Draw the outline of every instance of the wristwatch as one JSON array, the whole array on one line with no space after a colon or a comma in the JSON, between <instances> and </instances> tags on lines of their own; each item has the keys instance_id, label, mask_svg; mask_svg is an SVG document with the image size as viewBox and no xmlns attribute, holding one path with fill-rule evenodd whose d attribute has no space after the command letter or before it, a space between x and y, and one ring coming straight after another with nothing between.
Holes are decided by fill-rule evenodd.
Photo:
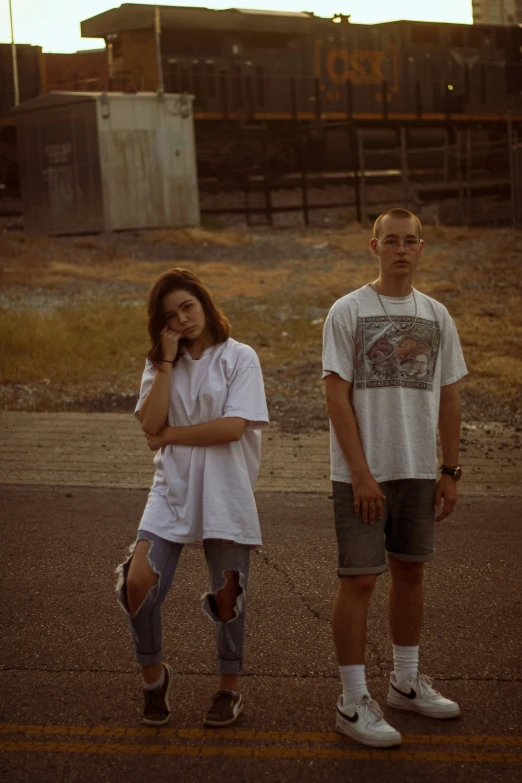
<instances>
[{"instance_id":1,"label":"wristwatch","mask_svg":"<svg viewBox=\"0 0 522 783\"><path fill-rule=\"evenodd\" d=\"M462 475L462 468L459 466L453 466L441 465L440 468L441 473L447 475L451 476L455 481L459 481Z\"/></svg>"}]
</instances>

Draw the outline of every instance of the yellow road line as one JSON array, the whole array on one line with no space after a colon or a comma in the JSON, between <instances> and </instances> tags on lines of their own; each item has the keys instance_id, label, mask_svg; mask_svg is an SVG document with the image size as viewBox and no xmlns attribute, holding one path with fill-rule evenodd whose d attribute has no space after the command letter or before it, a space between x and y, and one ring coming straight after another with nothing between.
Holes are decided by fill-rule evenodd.
<instances>
[{"instance_id":1,"label":"yellow road line","mask_svg":"<svg viewBox=\"0 0 522 783\"><path fill-rule=\"evenodd\" d=\"M522 763L522 753L453 752L415 751L411 752L400 750L354 750L294 748L203 746L148 745L69 743L22 741L0 742L0 751L13 752L36 752L73 754L155 756L231 757L266 758L286 758L371 760L376 761L398 761L472 763Z\"/></svg>"},{"instance_id":2,"label":"yellow road line","mask_svg":"<svg viewBox=\"0 0 522 783\"><path fill-rule=\"evenodd\" d=\"M346 741L338 732L289 732L231 729L185 729L142 727L137 728L98 726L77 726L10 724L0 724L0 734L15 734L57 736L82 736L92 738L107 737L180 739L185 740L213 739L222 740L285 742L341 743ZM403 735L403 743L414 744L471 746L480 748L493 746L512 747L522 746L522 736L453 735Z\"/></svg>"}]
</instances>

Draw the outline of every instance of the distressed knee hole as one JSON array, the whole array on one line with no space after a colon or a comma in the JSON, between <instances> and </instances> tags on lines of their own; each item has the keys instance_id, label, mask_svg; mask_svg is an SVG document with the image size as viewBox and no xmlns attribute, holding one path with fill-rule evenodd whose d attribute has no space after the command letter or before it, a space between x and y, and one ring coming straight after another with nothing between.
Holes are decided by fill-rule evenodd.
<instances>
[{"instance_id":1,"label":"distressed knee hole","mask_svg":"<svg viewBox=\"0 0 522 783\"><path fill-rule=\"evenodd\" d=\"M236 609L237 599L242 589L239 583L239 573L236 571L226 571L224 575L226 582L223 588L219 590L212 596L214 600L219 618L224 622L228 622L236 616Z\"/></svg>"},{"instance_id":2,"label":"distressed knee hole","mask_svg":"<svg viewBox=\"0 0 522 783\"><path fill-rule=\"evenodd\" d=\"M225 584L213 593L208 593L203 596L204 600L204 609L214 622L220 622L227 623L237 618L244 610L245 597L244 578L243 574L238 571L225 571L222 575Z\"/></svg>"},{"instance_id":3,"label":"distressed knee hole","mask_svg":"<svg viewBox=\"0 0 522 783\"><path fill-rule=\"evenodd\" d=\"M118 580L117 589L119 602L127 613L134 618L148 597L153 591L157 592L161 575L155 568L150 558L153 543L145 539L141 539L130 547L128 559L117 568ZM138 546L140 558L136 561L136 552ZM145 553L145 544L148 546ZM143 546L140 545L143 540Z\"/></svg>"}]
</instances>

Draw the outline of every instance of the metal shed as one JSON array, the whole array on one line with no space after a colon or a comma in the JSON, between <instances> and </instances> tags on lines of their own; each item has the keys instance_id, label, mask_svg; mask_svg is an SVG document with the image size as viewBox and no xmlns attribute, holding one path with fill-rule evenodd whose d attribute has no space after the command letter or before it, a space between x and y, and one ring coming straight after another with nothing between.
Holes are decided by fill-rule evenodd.
<instances>
[{"instance_id":1,"label":"metal shed","mask_svg":"<svg viewBox=\"0 0 522 783\"><path fill-rule=\"evenodd\" d=\"M17 109L17 136L25 226L29 232L51 234L71 234L173 226L197 225L200 221L192 105L192 97L184 95L145 93L59 93L48 94L22 104Z\"/></svg>"}]
</instances>

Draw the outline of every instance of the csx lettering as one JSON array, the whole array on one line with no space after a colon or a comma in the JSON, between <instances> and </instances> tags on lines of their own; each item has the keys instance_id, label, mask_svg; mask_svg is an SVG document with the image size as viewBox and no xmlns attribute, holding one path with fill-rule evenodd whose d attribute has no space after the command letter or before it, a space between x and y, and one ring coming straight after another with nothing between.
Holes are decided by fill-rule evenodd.
<instances>
[{"instance_id":1,"label":"csx lettering","mask_svg":"<svg viewBox=\"0 0 522 783\"><path fill-rule=\"evenodd\" d=\"M350 81L355 84L377 84L383 82L384 76L382 67L386 52L377 50L356 50L349 52L342 49L332 49L328 54L326 64L327 73L332 82L340 85Z\"/></svg>"}]
</instances>

